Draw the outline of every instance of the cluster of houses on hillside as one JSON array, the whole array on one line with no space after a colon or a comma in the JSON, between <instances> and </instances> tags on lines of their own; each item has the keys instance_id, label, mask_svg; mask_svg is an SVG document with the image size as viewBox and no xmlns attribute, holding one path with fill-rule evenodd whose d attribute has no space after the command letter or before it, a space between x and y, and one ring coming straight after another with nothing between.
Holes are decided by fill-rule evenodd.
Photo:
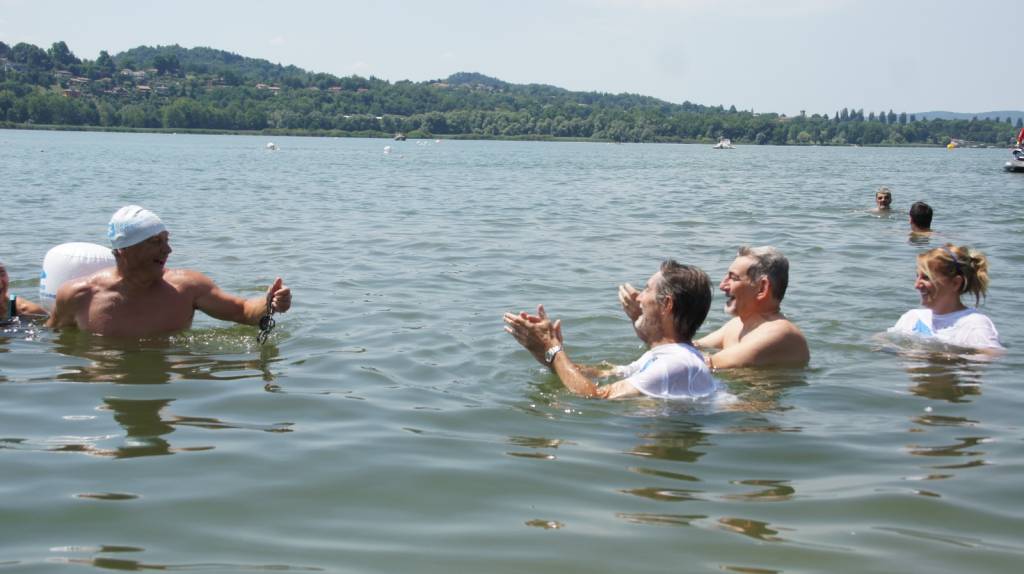
<instances>
[{"instance_id":1,"label":"cluster of houses on hillside","mask_svg":"<svg viewBox=\"0 0 1024 574\"><path fill-rule=\"evenodd\" d=\"M87 93L101 93L119 96L132 94L147 95L152 93L164 95L174 92L181 83L179 78L168 76L161 76L156 68L136 70L126 68L118 71L115 78L107 77L92 79L82 76L77 76L68 70L55 70L52 74L64 97L75 98ZM19 72L25 71L25 66L10 61L6 58L0 58L0 70ZM280 94L282 87L273 84L257 83L255 89L269 92L274 95ZM340 86L332 86L323 90L316 86L308 86L309 91L326 91L333 94L339 94L346 90ZM207 80L206 88L225 87L224 78L215 77ZM369 88L361 87L353 91L357 93L366 93Z\"/></svg>"},{"instance_id":2,"label":"cluster of houses on hillside","mask_svg":"<svg viewBox=\"0 0 1024 574\"><path fill-rule=\"evenodd\" d=\"M117 84L114 78L107 77L95 79L73 75L71 71L61 70L53 72L56 81L65 97L78 97L87 92L96 92L114 95L125 95L133 93L144 95L151 93L166 94L170 92L175 82L158 78L158 71L154 68L142 70L122 69L117 73L123 83Z\"/></svg>"}]
</instances>

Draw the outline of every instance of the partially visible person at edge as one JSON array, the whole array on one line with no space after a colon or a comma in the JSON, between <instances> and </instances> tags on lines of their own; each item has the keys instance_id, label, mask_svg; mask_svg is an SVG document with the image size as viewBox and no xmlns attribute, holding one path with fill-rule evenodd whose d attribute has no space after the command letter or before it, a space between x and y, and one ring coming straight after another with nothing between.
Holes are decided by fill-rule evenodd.
<instances>
[{"instance_id":1,"label":"partially visible person at edge","mask_svg":"<svg viewBox=\"0 0 1024 574\"><path fill-rule=\"evenodd\" d=\"M9 276L5 264L0 260L0 308L0 320L5 322L20 316L37 316L44 317L46 313L45 309L39 305L25 299L9 293Z\"/></svg>"},{"instance_id":2,"label":"partially visible person at edge","mask_svg":"<svg viewBox=\"0 0 1024 574\"><path fill-rule=\"evenodd\" d=\"M118 337L143 337L177 332L190 327L196 309L218 319L256 326L266 312L269 299L275 312L286 312L291 306L291 291L278 276L264 295L246 299L224 292L207 276L197 271L182 269L169 269L164 266L172 250L169 244L169 233L163 223L154 213L135 205L122 207L113 215L108 226L108 237L112 245L116 266L102 270L84 278L67 282L59 288L53 312L46 325L54 328L75 327L94 334Z\"/></svg>"},{"instance_id":3,"label":"partially visible person at edge","mask_svg":"<svg viewBox=\"0 0 1024 574\"><path fill-rule=\"evenodd\" d=\"M537 309L537 315L505 313L505 328L539 363L552 369L567 388L574 393L587 397L612 399L645 395L664 399L705 397L714 394L719 386L704 361L700 352L692 345L692 338L706 317L713 297L709 277L699 268L667 260L649 279L643 291L635 297L637 312L633 323L635 332L650 349L630 365L601 368L577 364L572 361L565 350L560 320L551 322L542 304ZM617 382L598 386L592 378L619 377Z\"/></svg>"},{"instance_id":4,"label":"partially visible person at edge","mask_svg":"<svg viewBox=\"0 0 1024 574\"><path fill-rule=\"evenodd\" d=\"M917 201L911 205L909 212L909 218L911 229L911 234L927 235L932 233L931 224L933 216L933 210L926 202Z\"/></svg>"},{"instance_id":5,"label":"partially visible person at edge","mask_svg":"<svg viewBox=\"0 0 1024 574\"><path fill-rule=\"evenodd\" d=\"M885 186L881 186L875 194L876 207L875 212L887 212L891 210L892 196L891 190Z\"/></svg>"},{"instance_id":6,"label":"partially visible person at edge","mask_svg":"<svg viewBox=\"0 0 1024 574\"><path fill-rule=\"evenodd\" d=\"M779 250L771 246L755 247L743 246L718 287L726 294L725 311L735 317L719 329L695 341L696 346L707 351L706 360L711 369L779 365L802 366L809 362L810 352L805 338L799 328L782 314L780 306L788 284L789 262ZM629 284L620 287L619 297L626 314L632 318L636 312L635 304L636 292Z\"/></svg>"},{"instance_id":7,"label":"partially visible person at edge","mask_svg":"<svg viewBox=\"0 0 1024 574\"><path fill-rule=\"evenodd\" d=\"M966 246L956 247L952 243L921 253L917 256L917 272L915 287L919 293L922 307L906 312L887 332L934 339L947 344L986 351L999 351L1003 349L997 330L991 320L974 307L967 307L961 301L961 295L968 293L974 295L976 307L986 294L989 282L987 258L983 253Z\"/></svg>"}]
</instances>

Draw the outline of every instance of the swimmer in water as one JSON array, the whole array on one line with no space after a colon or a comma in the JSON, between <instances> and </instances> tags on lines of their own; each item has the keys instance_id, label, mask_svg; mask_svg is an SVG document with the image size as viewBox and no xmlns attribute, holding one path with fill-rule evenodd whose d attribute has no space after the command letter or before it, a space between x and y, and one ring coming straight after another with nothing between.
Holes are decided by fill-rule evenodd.
<instances>
[{"instance_id":1,"label":"swimmer in water","mask_svg":"<svg viewBox=\"0 0 1024 574\"><path fill-rule=\"evenodd\" d=\"M911 205L909 212L909 218L911 230L910 234L913 236L930 236L933 232L930 226L933 218L933 210L926 202L918 201Z\"/></svg>"},{"instance_id":2,"label":"swimmer in water","mask_svg":"<svg viewBox=\"0 0 1024 574\"><path fill-rule=\"evenodd\" d=\"M711 286L707 274L698 268L668 260L649 279L644 290L633 300L636 305L636 317L631 316L636 334L650 349L630 365L599 368L575 364L564 349L560 321L551 322L541 304L536 315L504 313L505 329L541 364L550 368L570 391L586 397L610 399L643 396L663 398L698 398L714 395L719 388L700 352L692 344L692 337L706 317L712 298ZM599 387L591 378L615 376L619 381Z\"/></svg>"},{"instance_id":3,"label":"swimmer in water","mask_svg":"<svg viewBox=\"0 0 1024 574\"><path fill-rule=\"evenodd\" d=\"M0 308L0 321L7 321L15 318L19 316L33 316L45 317L46 313L45 309L39 305L25 299L9 293L9 276L5 264L0 260Z\"/></svg>"},{"instance_id":4,"label":"swimmer in water","mask_svg":"<svg viewBox=\"0 0 1024 574\"><path fill-rule=\"evenodd\" d=\"M190 327L196 309L218 319L250 325L258 325L271 300L274 312L286 312L291 304L291 292L279 276L263 295L246 299L224 292L207 276L197 271L182 269L169 269L164 266L172 250L169 244L169 233L160 219L154 213L133 204L122 208L113 215L108 226L108 237L113 248L116 266L99 271L87 277L67 282L58 289L54 310L46 325L57 329L73 327L95 334L107 336L136 338L174 333Z\"/></svg>"},{"instance_id":5,"label":"swimmer in water","mask_svg":"<svg viewBox=\"0 0 1024 574\"><path fill-rule=\"evenodd\" d=\"M965 246L946 245L921 253L917 257L917 273L915 287L919 293L922 307L907 312L887 332L937 340L947 344L989 352L998 352L1004 350L993 322L974 307L968 307L961 302L961 295L968 293L974 295L976 307L987 292L989 280L987 258L983 253Z\"/></svg>"},{"instance_id":6,"label":"swimmer in water","mask_svg":"<svg viewBox=\"0 0 1024 574\"><path fill-rule=\"evenodd\" d=\"M881 186L875 194L876 208L873 210L878 213L886 213L891 210L892 196L891 190L885 186Z\"/></svg>"},{"instance_id":7,"label":"swimmer in water","mask_svg":"<svg viewBox=\"0 0 1024 574\"><path fill-rule=\"evenodd\" d=\"M803 366L809 362L810 354L808 344L801 330L782 313L780 307L788 285L789 260L777 249L771 246L753 247L740 247L719 286L726 296L725 311L734 317L717 330L695 341L697 347L707 351L706 359L711 369L784 365L789 366ZM635 290L627 284L620 288L619 298L623 308L631 318L635 312Z\"/></svg>"}]
</instances>

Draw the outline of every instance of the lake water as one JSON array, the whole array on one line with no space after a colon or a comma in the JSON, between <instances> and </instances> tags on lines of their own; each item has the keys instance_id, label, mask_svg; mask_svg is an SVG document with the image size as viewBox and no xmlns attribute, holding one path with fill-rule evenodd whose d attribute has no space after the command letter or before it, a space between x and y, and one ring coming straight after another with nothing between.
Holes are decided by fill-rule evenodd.
<instances>
[{"instance_id":1,"label":"lake water","mask_svg":"<svg viewBox=\"0 0 1024 574\"><path fill-rule=\"evenodd\" d=\"M719 152L709 146L277 138L278 152L267 151L265 137L0 131L0 192L5 210L0 253L13 279L13 292L36 300L41 259L52 245L69 241L103 242L110 213L134 202L159 213L172 233L171 265L201 269L229 291L256 296L279 274L294 291L294 305L264 347L255 344L255 329L198 317L192 330L168 339L131 343L30 328L0 334L0 572L116 570L395 572L1011 572L1024 560L1024 510L1021 506L1024 306L1024 175L1003 173L1006 150L743 146ZM701 266L718 282L741 244L775 244L791 258L791 282L782 308L808 335L813 359L806 369L744 370L720 374L738 400L729 407L641 400L602 402L572 396L502 330L501 313L544 305L563 321L568 350L577 362L627 362L643 351L616 301L618 283L641 284L667 256ZM990 257L992 287L983 309L995 322L1009 353L989 362L897 347L875 337L919 301L914 289L915 253L946 240L979 248ZM915 199L931 203L940 236L923 245L908 241L905 211ZM893 188L895 215L883 219L867 212L879 184ZM718 291L702 334L726 321Z\"/></svg>"}]
</instances>

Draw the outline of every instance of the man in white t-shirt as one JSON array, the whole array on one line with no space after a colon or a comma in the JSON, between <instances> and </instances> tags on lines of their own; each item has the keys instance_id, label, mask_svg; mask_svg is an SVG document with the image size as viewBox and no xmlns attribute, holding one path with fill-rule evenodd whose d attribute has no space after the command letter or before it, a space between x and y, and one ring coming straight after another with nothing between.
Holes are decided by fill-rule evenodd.
<instances>
[{"instance_id":1,"label":"man in white t-shirt","mask_svg":"<svg viewBox=\"0 0 1024 574\"><path fill-rule=\"evenodd\" d=\"M641 312L634 322L635 333L651 348L641 358L629 365L600 369L575 364L564 349L560 320L551 322L541 304L536 315L508 313L504 315L505 329L542 364L551 368L570 391L583 396L598 398L618 398L644 395L661 398L698 398L712 395L719 388L700 352L692 346L692 337L707 316L712 296L710 281L706 273L696 267L669 260L664 262L637 297ZM599 387L591 378L609 376L622 378L614 383Z\"/></svg>"}]
</instances>

